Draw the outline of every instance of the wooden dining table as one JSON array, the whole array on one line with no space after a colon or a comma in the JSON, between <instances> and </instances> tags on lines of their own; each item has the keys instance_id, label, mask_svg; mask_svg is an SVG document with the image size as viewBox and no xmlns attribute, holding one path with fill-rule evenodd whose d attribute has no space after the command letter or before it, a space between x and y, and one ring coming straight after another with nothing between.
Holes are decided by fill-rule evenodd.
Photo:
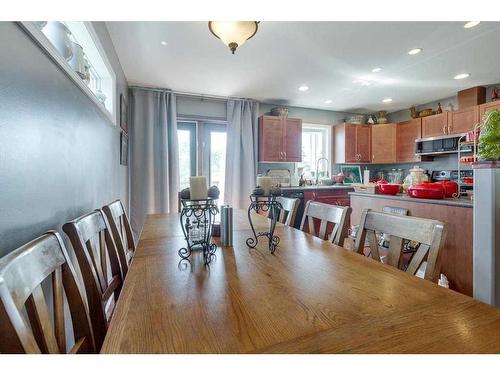
<instances>
[{"instance_id":1,"label":"wooden dining table","mask_svg":"<svg viewBox=\"0 0 500 375\"><path fill-rule=\"evenodd\" d=\"M215 259L206 267L201 252L194 252L188 262L181 259L176 251L185 245L178 213L148 216L109 327L101 352L106 353L500 353L500 310L368 258L293 228L278 224L275 233L281 238L276 252L271 254L264 238L253 250L244 243L251 233L246 210L234 210L233 247L221 247L219 240ZM253 213L256 230L263 231L268 227L268 219Z\"/></svg>"}]
</instances>

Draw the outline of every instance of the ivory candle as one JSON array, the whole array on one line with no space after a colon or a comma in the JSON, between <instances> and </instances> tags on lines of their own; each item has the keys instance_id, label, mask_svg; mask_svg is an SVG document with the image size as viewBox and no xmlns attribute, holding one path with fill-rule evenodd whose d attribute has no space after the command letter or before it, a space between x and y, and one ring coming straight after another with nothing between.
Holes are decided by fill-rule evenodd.
<instances>
[{"instance_id":1,"label":"ivory candle","mask_svg":"<svg viewBox=\"0 0 500 375\"><path fill-rule=\"evenodd\" d=\"M190 177L190 198L194 200L205 199L207 199L207 180L205 176L194 176Z\"/></svg>"},{"instance_id":2,"label":"ivory candle","mask_svg":"<svg viewBox=\"0 0 500 375\"><path fill-rule=\"evenodd\" d=\"M264 195L270 195L270 191L272 186L272 178L268 176L258 176L257 179L257 186L260 186L264 191Z\"/></svg>"}]
</instances>

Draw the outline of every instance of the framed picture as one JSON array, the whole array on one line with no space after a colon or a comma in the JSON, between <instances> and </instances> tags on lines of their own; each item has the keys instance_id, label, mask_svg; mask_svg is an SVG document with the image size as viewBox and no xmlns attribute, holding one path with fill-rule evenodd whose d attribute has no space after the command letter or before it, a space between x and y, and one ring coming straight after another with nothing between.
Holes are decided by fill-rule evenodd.
<instances>
[{"instance_id":1,"label":"framed picture","mask_svg":"<svg viewBox=\"0 0 500 375\"><path fill-rule=\"evenodd\" d=\"M359 165L343 165L339 167L341 172L344 176L344 184L361 183L362 181L361 173L361 169Z\"/></svg>"},{"instance_id":2,"label":"framed picture","mask_svg":"<svg viewBox=\"0 0 500 375\"><path fill-rule=\"evenodd\" d=\"M122 131L120 135L120 164L125 166L128 165L128 137L126 133Z\"/></svg>"},{"instance_id":3,"label":"framed picture","mask_svg":"<svg viewBox=\"0 0 500 375\"><path fill-rule=\"evenodd\" d=\"M123 94L120 94L120 126L123 131L128 134L127 114L127 105L124 98Z\"/></svg>"}]
</instances>

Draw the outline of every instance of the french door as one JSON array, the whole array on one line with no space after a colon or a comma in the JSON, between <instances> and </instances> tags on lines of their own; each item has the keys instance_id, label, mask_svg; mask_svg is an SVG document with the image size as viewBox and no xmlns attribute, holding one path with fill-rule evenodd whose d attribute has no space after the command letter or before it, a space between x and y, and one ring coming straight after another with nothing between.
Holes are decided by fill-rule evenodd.
<instances>
[{"instance_id":1,"label":"french door","mask_svg":"<svg viewBox=\"0 0 500 375\"><path fill-rule=\"evenodd\" d=\"M226 123L197 121L178 121L177 125L178 129L179 154L180 190L189 186L189 177L196 175L203 175L207 177L210 186L215 185L220 189L221 194L218 202L224 202L224 196L225 171L226 157Z\"/></svg>"}]
</instances>

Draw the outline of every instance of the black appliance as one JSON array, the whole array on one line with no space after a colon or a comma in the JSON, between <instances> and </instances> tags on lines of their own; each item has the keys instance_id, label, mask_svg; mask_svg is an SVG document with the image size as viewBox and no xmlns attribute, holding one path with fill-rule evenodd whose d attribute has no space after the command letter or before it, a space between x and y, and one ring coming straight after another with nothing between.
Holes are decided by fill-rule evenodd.
<instances>
[{"instance_id":1,"label":"black appliance","mask_svg":"<svg viewBox=\"0 0 500 375\"><path fill-rule=\"evenodd\" d=\"M296 198L300 200L295 219L293 226L295 228L300 229L300 226L305 207L304 196L304 192L302 191L293 191L295 190L288 191L284 190L282 195L285 197L290 198Z\"/></svg>"},{"instance_id":2,"label":"black appliance","mask_svg":"<svg viewBox=\"0 0 500 375\"><path fill-rule=\"evenodd\" d=\"M452 153L457 153L458 151L459 140L462 136L452 135L447 135L449 136L444 136L428 138L416 139L416 147L415 151L417 155L432 155ZM472 151L472 146L463 146L461 151L464 152L468 151Z\"/></svg>"}]
</instances>

